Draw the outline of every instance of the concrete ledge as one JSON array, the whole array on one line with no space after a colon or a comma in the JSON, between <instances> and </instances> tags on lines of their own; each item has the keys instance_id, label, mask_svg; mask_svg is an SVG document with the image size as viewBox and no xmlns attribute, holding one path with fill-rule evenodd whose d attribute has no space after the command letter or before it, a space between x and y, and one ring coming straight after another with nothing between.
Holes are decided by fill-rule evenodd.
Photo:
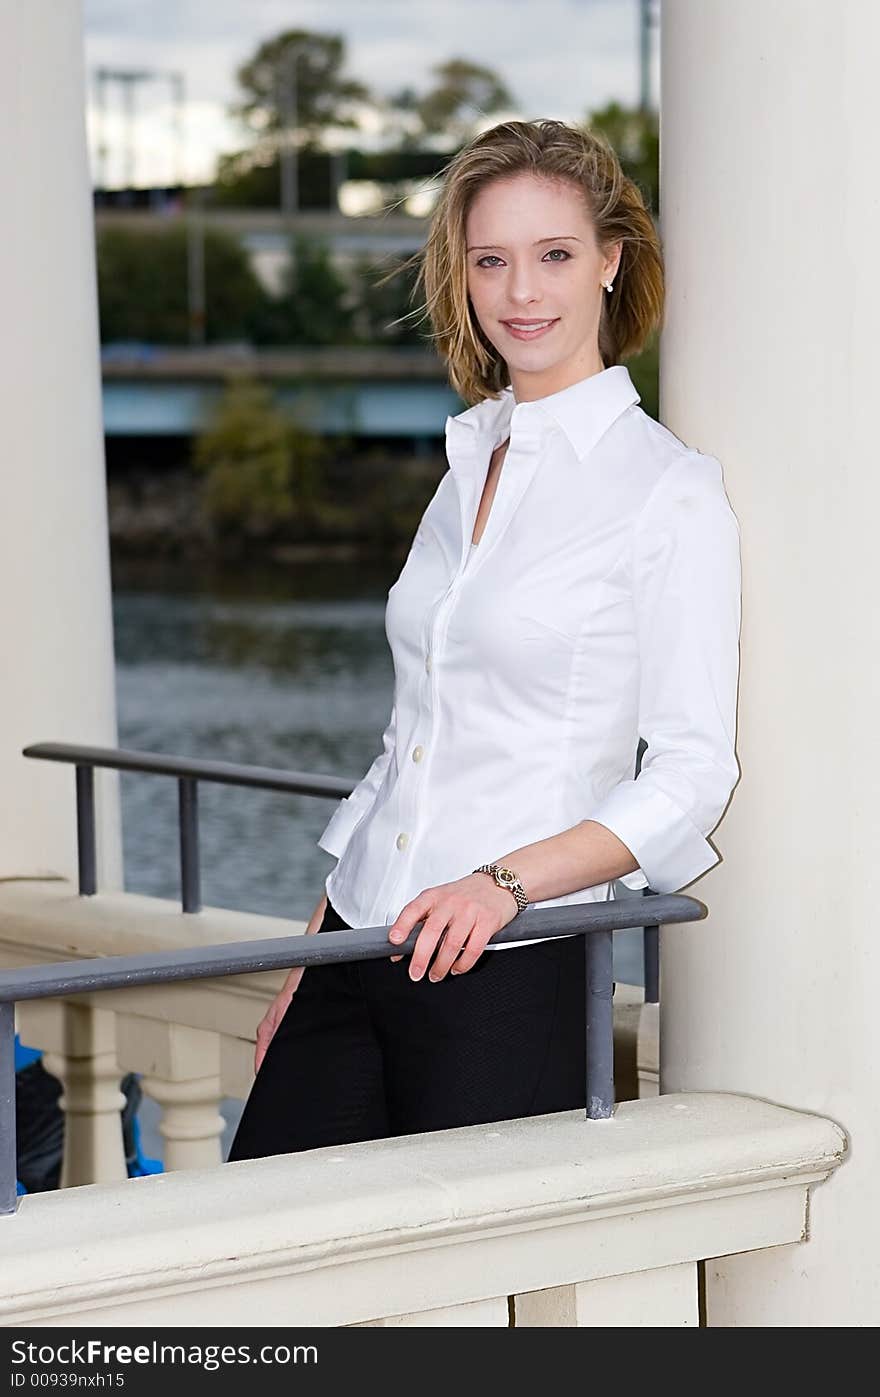
<instances>
[{"instance_id":1,"label":"concrete ledge","mask_svg":"<svg viewBox=\"0 0 880 1397\"><path fill-rule=\"evenodd\" d=\"M185 945L198 946L233 941L292 935L305 930L306 922L218 908L205 908L197 914L183 914L179 902L125 892L106 892L83 898L67 879L0 879L0 941L11 950L24 946L33 951L33 963L68 958L137 953ZM239 981L267 982L271 978L283 981L283 972L268 972L264 975L233 977Z\"/></svg>"},{"instance_id":2,"label":"concrete ledge","mask_svg":"<svg viewBox=\"0 0 880 1397\"><path fill-rule=\"evenodd\" d=\"M4 1278L0 1314L5 1324L350 1324L661 1267L805 1238L807 1188L826 1178L844 1156L845 1136L832 1121L734 1095L680 1094L621 1104L610 1122L589 1122L575 1112L360 1144L23 1198L16 1215L0 1220L0 1264Z\"/></svg>"},{"instance_id":3,"label":"concrete ledge","mask_svg":"<svg viewBox=\"0 0 880 1397\"><path fill-rule=\"evenodd\" d=\"M66 879L0 881L0 964L8 968L54 961L175 949L305 933L306 922L207 907L197 914L183 914L178 902L123 892L110 892L82 898ZM251 1040L266 1003L284 983L283 970L166 985L158 995L153 988L103 992L71 997L77 1001L211 1030Z\"/></svg>"}]
</instances>

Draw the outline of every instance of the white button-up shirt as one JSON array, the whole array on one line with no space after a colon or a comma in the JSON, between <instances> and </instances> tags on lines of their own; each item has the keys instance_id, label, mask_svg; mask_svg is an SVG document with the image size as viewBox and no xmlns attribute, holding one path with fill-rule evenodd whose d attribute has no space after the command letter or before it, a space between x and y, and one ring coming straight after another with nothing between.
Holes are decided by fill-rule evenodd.
<instances>
[{"instance_id":1,"label":"white button-up shirt","mask_svg":"<svg viewBox=\"0 0 880 1397\"><path fill-rule=\"evenodd\" d=\"M640 867L620 880L631 889L680 890L719 860L709 840L740 772L734 750L740 607L739 526L726 494L719 460L688 447L644 412L626 366L614 366L541 399L517 404L511 387L446 421L448 468L425 511L400 574L387 595L386 629L395 671L393 707L380 753L353 793L339 804L318 843L339 860L325 882L330 902L351 927L389 925L416 894L590 818L609 828L629 848ZM510 437L486 527L476 548L470 543L491 454ZM533 905L548 906L609 899L615 884L606 882ZM648 744L637 779L634 775L639 736Z\"/></svg>"}]
</instances>

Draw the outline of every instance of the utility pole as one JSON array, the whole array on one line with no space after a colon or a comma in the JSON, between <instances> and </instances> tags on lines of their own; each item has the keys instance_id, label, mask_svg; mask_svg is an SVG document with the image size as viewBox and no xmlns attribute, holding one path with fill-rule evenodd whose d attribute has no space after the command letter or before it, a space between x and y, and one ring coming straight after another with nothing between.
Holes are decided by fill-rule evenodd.
<instances>
[{"instance_id":1,"label":"utility pole","mask_svg":"<svg viewBox=\"0 0 880 1397\"><path fill-rule=\"evenodd\" d=\"M644 115L652 111L651 88L651 56L652 52L651 29L659 24L659 18L655 12L653 0L638 0L639 12L639 108Z\"/></svg>"},{"instance_id":2,"label":"utility pole","mask_svg":"<svg viewBox=\"0 0 880 1397\"><path fill-rule=\"evenodd\" d=\"M204 345L206 338L206 305L204 188L200 186L187 190L186 209L187 253L187 285L189 340L192 345Z\"/></svg>"},{"instance_id":3,"label":"utility pole","mask_svg":"<svg viewBox=\"0 0 880 1397\"><path fill-rule=\"evenodd\" d=\"M192 345L203 345L206 339L205 204L205 188L201 185L186 189L185 133L186 90L184 74L179 72L168 73L174 105L174 121L176 156L176 183L184 194L187 244L187 304L189 340Z\"/></svg>"},{"instance_id":4,"label":"utility pole","mask_svg":"<svg viewBox=\"0 0 880 1397\"><path fill-rule=\"evenodd\" d=\"M186 88L185 75L181 72L169 72L167 76L171 90L174 151L172 179L172 184L182 189L186 182L185 157L185 134Z\"/></svg>"},{"instance_id":5,"label":"utility pole","mask_svg":"<svg viewBox=\"0 0 880 1397\"><path fill-rule=\"evenodd\" d=\"M348 151L345 147L331 152L329 156L331 177L330 205L334 210L339 211L340 190L347 177L348 159Z\"/></svg>"},{"instance_id":6,"label":"utility pole","mask_svg":"<svg viewBox=\"0 0 880 1397\"><path fill-rule=\"evenodd\" d=\"M171 90L174 154L172 180L181 186L185 184L184 151L185 76L180 72L165 72L149 70L127 70L101 67L96 70L96 103L98 117L96 183L99 188L106 188L108 180L107 99L107 84L114 83L121 87L124 119L123 130L123 185L128 188L133 187L135 179L135 89L138 84L159 79L167 79Z\"/></svg>"},{"instance_id":7,"label":"utility pole","mask_svg":"<svg viewBox=\"0 0 880 1397\"><path fill-rule=\"evenodd\" d=\"M126 71L121 70L109 73L121 86L123 102L124 122L124 188L133 189L135 182L135 134L134 130L135 108L135 86L150 79L152 74L145 71L130 70Z\"/></svg>"},{"instance_id":8,"label":"utility pole","mask_svg":"<svg viewBox=\"0 0 880 1397\"><path fill-rule=\"evenodd\" d=\"M134 183L134 153L135 149L134 130L134 90L137 84L150 79L153 75L149 72L141 70L119 70L101 67L97 71L98 110L100 123L98 152L99 160L99 183L106 188L107 176L106 103L106 84L111 81L119 84L122 90L124 119L123 158L124 187L131 188Z\"/></svg>"},{"instance_id":9,"label":"utility pole","mask_svg":"<svg viewBox=\"0 0 880 1397\"><path fill-rule=\"evenodd\" d=\"M106 97L106 85L108 77L108 70L99 67L96 71L96 101L97 123L96 161L95 180L96 187L103 190L107 185L107 157L108 153L107 130Z\"/></svg>"},{"instance_id":10,"label":"utility pole","mask_svg":"<svg viewBox=\"0 0 880 1397\"><path fill-rule=\"evenodd\" d=\"M297 42L292 42L282 52L279 63L278 82L278 100L280 123L279 163L280 167L280 206L282 215L289 218L297 213L299 201L297 152L296 142L298 101L297 80L297 62L304 48Z\"/></svg>"}]
</instances>

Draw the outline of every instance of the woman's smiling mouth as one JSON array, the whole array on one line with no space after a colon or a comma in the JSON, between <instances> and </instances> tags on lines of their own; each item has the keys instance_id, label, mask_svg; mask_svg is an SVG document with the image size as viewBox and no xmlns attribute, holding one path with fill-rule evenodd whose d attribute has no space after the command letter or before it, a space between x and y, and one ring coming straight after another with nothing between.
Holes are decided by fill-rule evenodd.
<instances>
[{"instance_id":1,"label":"woman's smiling mouth","mask_svg":"<svg viewBox=\"0 0 880 1397\"><path fill-rule=\"evenodd\" d=\"M505 320L501 322L507 331L514 337L521 340L533 340L544 334L558 322L558 318L539 320L535 319L527 320Z\"/></svg>"}]
</instances>

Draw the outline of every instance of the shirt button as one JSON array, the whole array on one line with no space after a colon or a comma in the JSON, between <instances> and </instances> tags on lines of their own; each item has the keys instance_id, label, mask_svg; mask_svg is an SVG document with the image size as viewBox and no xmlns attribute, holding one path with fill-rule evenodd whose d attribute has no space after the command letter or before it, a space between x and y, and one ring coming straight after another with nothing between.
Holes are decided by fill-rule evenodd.
<instances>
[{"instance_id":1,"label":"shirt button","mask_svg":"<svg viewBox=\"0 0 880 1397\"><path fill-rule=\"evenodd\" d=\"M431 673L432 667L432 658L430 654L425 657L425 669L427 673Z\"/></svg>"},{"instance_id":2,"label":"shirt button","mask_svg":"<svg viewBox=\"0 0 880 1397\"><path fill-rule=\"evenodd\" d=\"M398 836L396 842L397 848L402 851L406 849L409 841L409 835L402 831Z\"/></svg>"},{"instance_id":3,"label":"shirt button","mask_svg":"<svg viewBox=\"0 0 880 1397\"><path fill-rule=\"evenodd\" d=\"M418 744L413 750L412 755L412 760L417 763L421 761L424 755L424 747Z\"/></svg>"}]
</instances>

